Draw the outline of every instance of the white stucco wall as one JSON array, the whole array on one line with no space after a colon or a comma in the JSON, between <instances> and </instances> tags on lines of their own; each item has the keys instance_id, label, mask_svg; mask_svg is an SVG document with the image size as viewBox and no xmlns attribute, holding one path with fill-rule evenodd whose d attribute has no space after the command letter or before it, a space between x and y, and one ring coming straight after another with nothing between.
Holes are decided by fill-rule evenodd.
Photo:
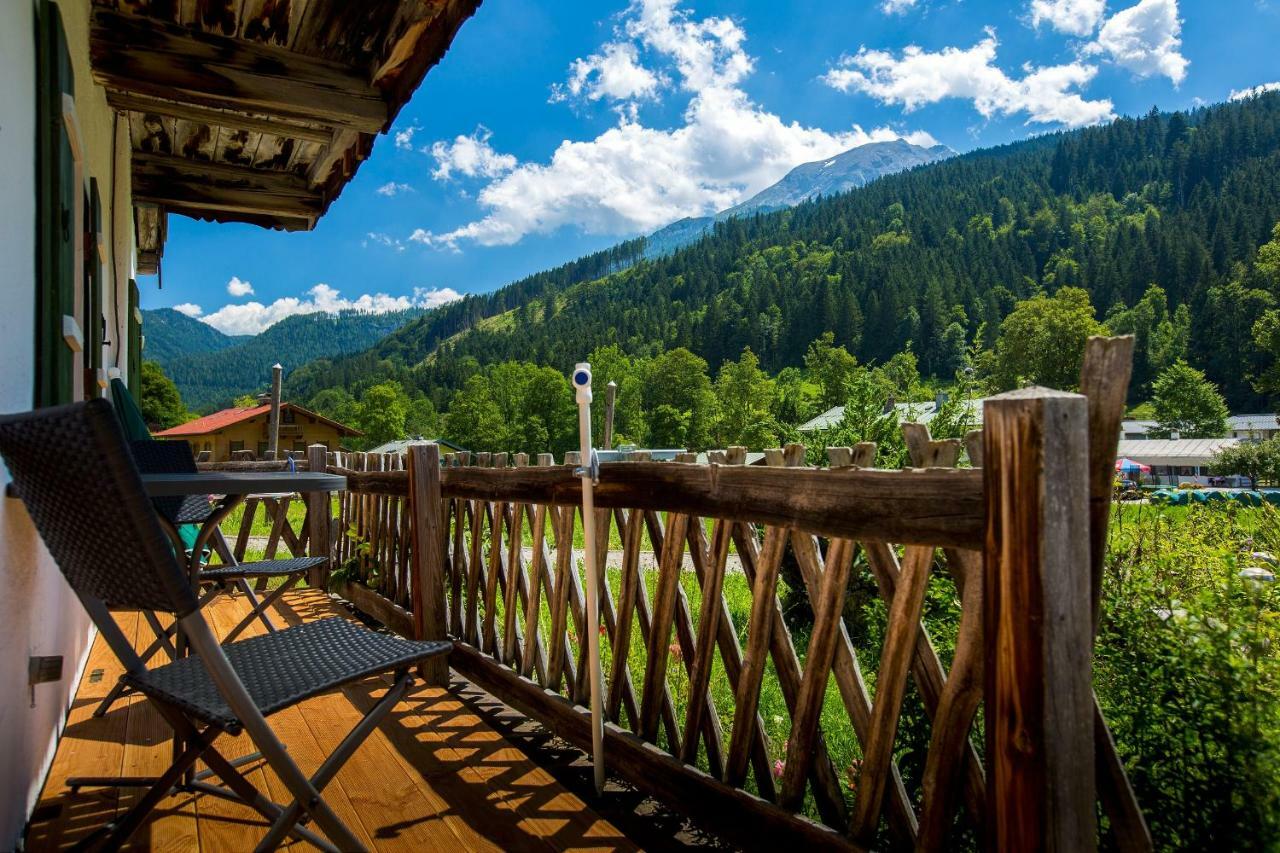
<instances>
[{"instance_id":1,"label":"white stucco wall","mask_svg":"<svg viewBox=\"0 0 1280 853\"><path fill-rule=\"evenodd\" d=\"M0 497L0 850L14 850L49 766L92 637L90 622L45 550L19 501ZM0 161L0 366L0 413L27 410L32 406L34 377L36 193L36 83L35 6L32 0L0 1L0 149L7 153ZM111 346L104 351L105 366L127 364L123 343L117 351L119 320L125 314L132 257L127 143L122 135L116 162L120 191L116 197L114 224L111 220L112 115L101 89L94 85L88 69L87 20L90 4L83 0L61 4L75 69L77 113L86 146L87 173L96 177L101 190L109 257L104 295ZM63 655L63 681L36 687L34 708L27 685L27 664L29 655ZM115 305L111 263L117 264L120 304ZM0 467L0 484L9 482L7 473Z\"/></svg>"}]
</instances>

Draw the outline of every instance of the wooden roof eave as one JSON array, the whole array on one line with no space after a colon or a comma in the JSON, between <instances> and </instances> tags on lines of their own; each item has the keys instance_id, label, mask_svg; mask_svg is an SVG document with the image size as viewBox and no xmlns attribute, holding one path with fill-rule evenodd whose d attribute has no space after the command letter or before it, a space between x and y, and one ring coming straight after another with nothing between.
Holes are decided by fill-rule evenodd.
<instances>
[{"instance_id":1,"label":"wooden roof eave","mask_svg":"<svg viewBox=\"0 0 1280 853\"><path fill-rule=\"evenodd\" d=\"M106 89L108 102L129 120L134 159L135 226L139 234L140 272L153 271L163 250L163 218L170 211L208 220L244 222L289 230L312 229L370 153L376 134L385 132L430 68L440 60L462 23L477 9L480 0L370 0L356 5L344 0L252 0L201 7L136 0L94 0L89 33L93 78ZM259 25L277 15L268 28Z\"/></svg>"}]
</instances>

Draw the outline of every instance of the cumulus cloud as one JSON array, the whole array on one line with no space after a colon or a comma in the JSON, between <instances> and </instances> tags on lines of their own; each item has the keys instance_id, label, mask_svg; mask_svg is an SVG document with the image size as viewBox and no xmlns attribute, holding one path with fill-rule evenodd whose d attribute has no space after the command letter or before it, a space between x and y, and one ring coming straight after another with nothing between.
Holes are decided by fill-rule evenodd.
<instances>
[{"instance_id":1,"label":"cumulus cloud","mask_svg":"<svg viewBox=\"0 0 1280 853\"><path fill-rule=\"evenodd\" d=\"M457 175L468 177L494 178L509 172L517 166L517 157L497 152L489 143L492 133L487 127L480 126L470 135L458 135L452 142L436 141L429 150L438 164L432 175L436 180L447 181Z\"/></svg>"},{"instance_id":2,"label":"cumulus cloud","mask_svg":"<svg viewBox=\"0 0 1280 853\"><path fill-rule=\"evenodd\" d=\"M1189 62L1181 54L1181 20L1178 15L1177 0L1142 0L1138 4L1116 13L1104 23L1094 43L1088 46L1086 53L1106 55L1114 62L1141 77L1160 75L1166 76L1177 86L1185 77Z\"/></svg>"},{"instance_id":3,"label":"cumulus cloud","mask_svg":"<svg viewBox=\"0 0 1280 853\"><path fill-rule=\"evenodd\" d=\"M189 317L196 318L200 317L203 312L200 305L192 303L182 303L173 306L173 310L177 311Z\"/></svg>"},{"instance_id":4,"label":"cumulus cloud","mask_svg":"<svg viewBox=\"0 0 1280 853\"><path fill-rule=\"evenodd\" d=\"M882 0L880 7L881 11L886 14L904 14L917 5L918 0Z\"/></svg>"},{"instance_id":5,"label":"cumulus cloud","mask_svg":"<svg viewBox=\"0 0 1280 853\"><path fill-rule=\"evenodd\" d=\"M855 55L846 55L821 78L831 87L844 92L862 92L883 103L903 106L908 111L949 98L968 99L982 116L1026 114L1028 123L1059 124L1070 128L1098 123L1114 117L1113 104L1109 99L1087 100L1078 91L1096 75L1096 67L1078 62L1048 67L1022 66L1023 76L1014 78L995 65L998 43L994 30L988 29L986 37L969 49L949 47L933 53L913 44L905 47L899 57L889 51L861 48Z\"/></svg>"},{"instance_id":6,"label":"cumulus cloud","mask_svg":"<svg viewBox=\"0 0 1280 853\"><path fill-rule=\"evenodd\" d=\"M594 101L606 98L616 100L655 99L660 88L667 82L664 77L640 64L636 46L629 42L613 42L605 45L600 51L585 58L578 58L570 65L570 77L564 84L553 87L551 101L556 102L581 97Z\"/></svg>"},{"instance_id":7,"label":"cumulus cloud","mask_svg":"<svg viewBox=\"0 0 1280 853\"><path fill-rule=\"evenodd\" d=\"M390 181L378 187L375 191L379 195L387 197L393 197L399 194L413 191L413 187L406 183L399 183L394 181Z\"/></svg>"},{"instance_id":8,"label":"cumulus cloud","mask_svg":"<svg viewBox=\"0 0 1280 853\"><path fill-rule=\"evenodd\" d=\"M441 235L418 228L409 239L431 246L456 249L465 240L485 245L512 245L530 233L548 233L567 225L596 234L631 234L651 230L683 217L704 215L732 205L771 184L799 163L826 158L860 144L903 137L918 144L937 144L926 132L901 133L885 127L866 131L855 125L837 132L786 121L755 103L739 85L752 72L753 60L745 51L746 34L737 22L727 17L696 18L673 0L636 0L623 16L610 42L590 57L570 66L569 80L557 90L558 98L605 102L618 109L619 122L591 140L563 140L547 162L513 163L478 192L477 200L487 215ZM680 125L673 128L651 128L642 122L635 107L655 90L640 76L610 75L599 58L611 56L646 62L655 87L688 94Z\"/></svg>"},{"instance_id":9,"label":"cumulus cloud","mask_svg":"<svg viewBox=\"0 0 1280 853\"><path fill-rule=\"evenodd\" d=\"M254 294L254 290L250 282L245 281L233 276L229 282L226 289L228 294L236 298Z\"/></svg>"},{"instance_id":10,"label":"cumulus cloud","mask_svg":"<svg viewBox=\"0 0 1280 853\"><path fill-rule=\"evenodd\" d=\"M1092 34L1103 17L1105 9L1105 0L1032 0L1030 6L1031 26L1038 27L1046 22L1053 29L1064 34L1082 37Z\"/></svg>"},{"instance_id":11,"label":"cumulus cloud","mask_svg":"<svg viewBox=\"0 0 1280 853\"><path fill-rule=\"evenodd\" d=\"M1242 100L1272 91L1280 91L1280 81L1264 83L1251 87L1238 90L1232 90L1229 95L1229 101L1235 101Z\"/></svg>"},{"instance_id":12,"label":"cumulus cloud","mask_svg":"<svg viewBox=\"0 0 1280 853\"><path fill-rule=\"evenodd\" d=\"M393 136L394 144L397 149L406 150L413 150L413 138L418 128L414 125L395 132Z\"/></svg>"},{"instance_id":13,"label":"cumulus cloud","mask_svg":"<svg viewBox=\"0 0 1280 853\"><path fill-rule=\"evenodd\" d=\"M337 289L321 282L310 289L306 298L286 297L278 299L268 305L255 301L237 305L227 305L199 319L227 335L253 335L290 316L317 313L334 313L351 310L373 313L385 313L404 310L414 307L433 308L461 298L461 294L451 288L426 289L416 287L412 296L391 296L385 293L365 294L353 299L343 298ZM196 313L188 316L199 316L199 306L175 306L176 311L194 307Z\"/></svg>"}]
</instances>

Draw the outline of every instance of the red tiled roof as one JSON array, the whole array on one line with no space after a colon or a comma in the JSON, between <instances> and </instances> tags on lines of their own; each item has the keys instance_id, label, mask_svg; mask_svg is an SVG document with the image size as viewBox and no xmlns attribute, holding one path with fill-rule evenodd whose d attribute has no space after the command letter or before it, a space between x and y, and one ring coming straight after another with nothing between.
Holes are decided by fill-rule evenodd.
<instances>
[{"instance_id":1,"label":"red tiled roof","mask_svg":"<svg viewBox=\"0 0 1280 853\"><path fill-rule=\"evenodd\" d=\"M245 408L230 408L219 411L157 433L155 437L181 437L206 435L269 412L271 407L267 404ZM292 403L282 403L282 409L288 408L334 427L340 432L350 435L362 435L361 431L336 421Z\"/></svg>"}]
</instances>

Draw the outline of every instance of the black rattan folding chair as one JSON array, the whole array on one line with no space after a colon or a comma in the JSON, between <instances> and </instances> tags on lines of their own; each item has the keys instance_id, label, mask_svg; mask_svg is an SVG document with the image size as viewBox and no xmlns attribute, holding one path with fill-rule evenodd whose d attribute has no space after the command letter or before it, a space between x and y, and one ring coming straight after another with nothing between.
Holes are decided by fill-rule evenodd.
<instances>
[{"instance_id":1,"label":"black rattan folding chair","mask_svg":"<svg viewBox=\"0 0 1280 853\"><path fill-rule=\"evenodd\" d=\"M411 668L428 658L449 652L448 642L416 642L381 634L339 617L318 621L222 646L201 614L196 593L183 571L147 497L116 419L105 400L92 401L0 418L0 450L17 490L52 556L125 670L128 685L153 703L175 731L182 746L172 765L126 813L94 834L84 846L114 850L138 828L158 803L177 788L241 800L273 822L258 849L272 849L292 834L328 851L362 849L362 844L322 798L321 790L412 685ZM265 717L321 693L376 674L394 673L394 684L309 779L294 762ZM149 670L109 614L112 607L172 613L193 655ZM257 790L213 745L218 734L244 731L295 799L288 805L273 803ZM228 787L183 778L199 759ZM309 816L327 838L300 824Z\"/></svg>"},{"instance_id":2,"label":"black rattan folding chair","mask_svg":"<svg viewBox=\"0 0 1280 853\"><path fill-rule=\"evenodd\" d=\"M199 581L206 587L200 594L199 603L202 608L222 593L237 590L245 595L250 605L250 612L224 637L224 642L232 642L257 618L271 634L277 630L267 612L283 595L298 584L310 569L325 562L323 557L302 557L239 563L222 537L220 528L213 526L210 544L221 554L223 565L202 568ZM145 439L130 441L130 450L139 471L145 474L196 474L198 470L188 442ZM175 547L184 547L178 532L183 525L205 525L218 511L204 495L153 498L152 503ZM146 664L163 649L174 656L171 638L176 628L176 622L165 628L150 613L144 613L157 639L139 655ZM122 680L115 685L94 711L94 716L101 717L128 689ZM249 581L253 579L261 580L283 576L284 581L260 600Z\"/></svg>"}]
</instances>

